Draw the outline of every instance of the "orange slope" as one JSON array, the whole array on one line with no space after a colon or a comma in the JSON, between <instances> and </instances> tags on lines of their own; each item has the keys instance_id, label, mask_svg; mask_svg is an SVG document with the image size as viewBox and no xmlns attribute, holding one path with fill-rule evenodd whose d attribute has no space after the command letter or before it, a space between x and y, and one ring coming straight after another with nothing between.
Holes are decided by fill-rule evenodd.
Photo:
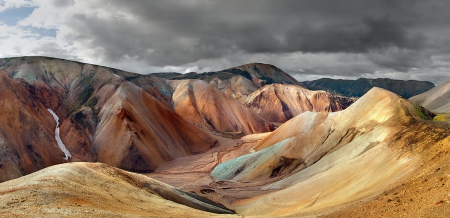
<instances>
[{"instance_id":1,"label":"orange slope","mask_svg":"<svg viewBox=\"0 0 450 218\"><path fill-rule=\"evenodd\" d=\"M105 104L99 114L99 123L93 140L91 149L88 155L88 160L101 162L124 169L134 171L150 171L155 169L166 161L185 156L206 151L215 145L215 140L183 119L142 89L131 84L123 84Z\"/></svg>"}]
</instances>

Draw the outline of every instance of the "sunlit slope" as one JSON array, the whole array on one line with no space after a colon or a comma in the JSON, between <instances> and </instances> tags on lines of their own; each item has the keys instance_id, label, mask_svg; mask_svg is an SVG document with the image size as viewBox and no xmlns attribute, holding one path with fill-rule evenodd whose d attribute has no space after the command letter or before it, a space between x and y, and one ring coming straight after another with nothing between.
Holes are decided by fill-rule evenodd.
<instances>
[{"instance_id":1,"label":"sunlit slope","mask_svg":"<svg viewBox=\"0 0 450 218\"><path fill-rule=\"evenodd\" d=\"M26 176L0 184L0 216L15 217L28 217L32 216L43 217L49 216L66 217L109 217L113 216L148 217L207 217L218 216L214 213L233 213L224 207L192 194L181 191L165 184L141 175L127 172L104 164L95 163L68 163L47 168ZM228 215L221 214L221 218Z\"/></svg>"},{"instance_id":2,"label":"sunlit slope","mask_svg":"<svg viewBox=\"0 0 450 218\"><path fill-rule=\"evenodd\" d=\"M450 113L450 78L449 78L437 86L424 93L420 94L409 99L411 101L421 105L426 108L434 112L439 113Z\"/></svg>"},{"instance_id":3,"label":"sunlit slope","mask_svg":"<svg viewBox=\"0 0 450 218\"><path fill-rule=\"evenodd\" d=\"M446 137L448 134L437 135L433 141L425 140L421 143L422 133L418 128L425 125L415 113L409 102L392 93L379 88L374 88L344 111L329 114L308 112L302 114L285 123L255 146L256 152L223 163L217 166L210 175L217 181L230 180L247 183L267 183L260 190L272 190L270 193L246 199L234 201L232 205L237 212L246 215L256 215L275 216L301 214L307 214L342 205L377 194L399 181L411 175L421 164L421 157L416 153L405 152L411 146L428 144L429 146Z\"/></svg>"}]
</instances>

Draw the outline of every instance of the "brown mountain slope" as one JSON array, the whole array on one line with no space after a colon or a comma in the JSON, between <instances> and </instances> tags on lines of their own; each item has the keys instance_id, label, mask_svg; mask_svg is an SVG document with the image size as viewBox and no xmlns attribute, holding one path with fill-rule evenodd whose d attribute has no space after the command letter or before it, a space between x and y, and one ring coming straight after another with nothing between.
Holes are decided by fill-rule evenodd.
<instances>
[{"instance_id":1,"label":"brown mountain slope","mask_svg":"<svg viewBox=\"0 0 450 218\"><path fill-rule=\"evenodd\" d=\"M209 83L217 89L232 97L238 101L242 103L246 98L247 96L256 90L258 86L256 85L250 80L242 76L234 76L227 80L222 80L218 78L216 78L212 79Z\"/></svg>"},{"instance_id":2,"label":"brown mountain slope","mask_svg":"<svg viewBox=\"0 0 450 218\"><path fill-rule=\"evenodd\" d=\"M55 128L56 124L51 114L47 111L46 107L39 102L34 101L31 94L32 87L22 80L10 80L3 71L0 71L0 94L1 92L0 105L0 182L15 178L41 169L56 164L66 162L63 158L64 154L58 146L55 139Z\"/></svg>"},{"instance_id":3,"label":"brown mountain slope","mask_svg":"<svg viewBox=\"0 0 450 218\"><path fill-rule=\"evenodd\" d=\"M410 98L409 100L416 103L421 105L426 108L437 113L450 113L450 78L449 78L443 82L442 83L426 92Z\"/></svg>"},{"instance_id":4,"label":"brown mountain slope","mask_svg":"<svg viewBox=\"0 0 450 218\"><path fill-rule=\"evenodd\" d=\"M167 83L158 78L138 75L104 67L57 59L41 57L16 58L0 59L0 68L5 70L3 78L4 102L12 107L0 109L3 115L0 119L8 119L14 121L1 123L2 153L2 170L11 174L4 174L5 180L24 175L54 164L63 162L63 155L55 142L55 121L46 108L52 109L59 118L60 126L60 136L72 156L72 161L101 160L131 170L153 170L160 162L203 151L214 145L214 140L176 114L169 108L171 95ZM113 155L115 159L103 158L97 159L99 154L117 149L117 143L105 144L101 146L97 144L92 148L94 140L100 141L112 136L100 128L99 123L116 122L110 119L104 120L99 114L115 104L110 100L124 84L128 91L121 91L121 99L129 102L123 107L125 112L129 115L135 116L133 122L125 119L116 129L123 128L119 132L125 134L130 133L132 137L123 145L132 148L129 152L117 153ZM26 162L27 166L20 166L9 162L19 163L19 161ZM126 123L133 127L128 131ZM96 137L101 132L105 137ZM127 160L130 154L134 159ZM29 148L17 149L28 145ZM117 130L111 126L109 130ZM142 90L138 92L132 91L137 89ZM143 156L146 160L138 159ZM154 151L154 160L151 156ZM137 88L141 85L143 89Z\"/></svg>"},{"instance_id":5,"label":"brown mountain slope","mask_svg":"<svg viewBox=\"0 0 450 218\"><path fill-rule=\"evenodd\" d=\"M6 182L0 184L0 217L7 217L103 217L115 217L119 216L132 217L212 217L216 216L225 217L234 217L234 215L227 215L223 213L233 213L222 206L211 202L194 194L181 191L170 186L144 176L128 172L102 164L86 163L68 163L47 168L24 177Z\"/></svg>"},{"instance_id":6,"label":"brown mountain slope","mask_svg":"<svg viewBox=\"0 0 450 218\"><path fill-rule=\"evenodd\" d=\"M211 128L223 132L230 132L248 134L266 132L273 130L272 125L249 109L230 96L225 94L202 80L178 80L170 82L174 91L172 99L174 111L179 115L195 125L205 128Z\"/></svg>"},{"instance_id":7,"label":"brown mountain slope","mask_svg":"<svg viewBox=\"0 0 450 218\"><path fill-rule=\"evenodd\" d=\"M206 151L215 145L215 140L200 130L194 127L148 93L137 87L131 84L123 84L116 92L105 104L99 114L99 122L87 160L101 162L124 169L134 171L149 171L155 169L166 161L185 156Z\"/></svg>"},{"instance_id":8,"label":"brown mountain slope","mask_svg":"<svg viewBox=\"0 0 450 218\"><path fill-rule=\"evenodd\" d=\"M211 174L214 179L222 183L232 180L239 182L234 185L242 190L241 183L248 187L259 187L263 195L255 195L255 190L247 193L251 198L233 201L230 206L240 214L264 216L307 215L322 213L368 197L377 195L413 175L424 162L419 151L436 145L442 140L447 140L449 132L431 123L426 123L417 116L409 102L390 92L378 88L374 88L344 111L326 114L309 112L302 114L285 123L255 146L256 152L223 163L217 166Z\"/></svg>"},{"instance_id":9,"label":"brown mountain slope","mask_svg":"<svg viewBox=\"0 0 450 218\"><path fill-rule=\"evenodd\" d=\"M324 91L314 91L308 90L301 86L284 84L271 84L263 87L249 95L244 102L245 105L267 120L273 122L283 123L292 118L306 111L321 112L332 112L342 110L351 105L356 99L344 97L336 96Z\"/></svg>"}]
</instances>

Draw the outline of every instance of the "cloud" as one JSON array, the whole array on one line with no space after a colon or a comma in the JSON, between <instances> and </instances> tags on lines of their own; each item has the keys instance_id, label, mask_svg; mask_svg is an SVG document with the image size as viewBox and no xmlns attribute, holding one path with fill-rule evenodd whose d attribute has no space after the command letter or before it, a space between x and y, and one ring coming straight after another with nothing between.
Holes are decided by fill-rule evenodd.
<instances>
[{"instance_id":1,"label":"cloud","mask_svg":"<svg viewBox=\"0 0 450 218\"><path fill-rule=\"evenodd\" d=\"M2 12L8 9L14 8L27 7L37 7L38 5L37 3L32 1L26 0L0 0L0 12Z\"/></svg>"},{"instance_id":2,"label":"cloud","mask_svg":"<svg viewBox=\"0 0 450 218\"><path fill-rule=\"evenodd\" d=\"M10 31L0 36L9 40L8 44L0 42L2 57L9 54L22 55L42 54L64 58L69 57L91 63L107 65L144 73L154 70L178 70L183 73L188 69L206 69L217 70L251 62L265 62L273 64L295 75L319 75L349 77L380 74L385 71L408 74L419 74L413 68L429 72L434 75L441 75L442 71L434 70L440 67L448 67L449 63L437 58L450 54L450 31L446 20L450 19L450 13L447 0L418 1L383 0L379 1L341 0L332 4L328 1L260 0L239 1L235 0L221 1L195 0L178 1L172 0L157 1L137 0L132 1L104 0L81 1L77 0L19 0L15 1L0 1L0 9L16 7L35 7L31 14L13 26L3 26L3 28L15 28L16 34ZM44 35L45 30L51 34Z\"/></svg>"},{"instance_id":3,"label":"cloud","mask_svg":"<svg viewBox=\"0 0 450 218\"><path fill-rule=\"evenodd\" d=\"M409 69L416 68L426 68L431 67L433 63L431 59L431 55L424 52L414 50L406 49L402 49L395 47L389 47L389 48L370 51L368 55L368 59L377 65L389 68L402 72L408 72Z\"/></svg>"}]
</instances>

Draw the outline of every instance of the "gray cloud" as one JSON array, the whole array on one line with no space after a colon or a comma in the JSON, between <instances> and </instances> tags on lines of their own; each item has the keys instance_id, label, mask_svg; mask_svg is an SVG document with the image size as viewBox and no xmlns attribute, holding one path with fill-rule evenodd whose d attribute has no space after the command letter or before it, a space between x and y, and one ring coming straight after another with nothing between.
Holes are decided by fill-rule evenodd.
<instances>
[{"instance_id":1,"label":"gray cloud","mask_svg":"<svg viewBox=\"0 0 450 218\"><path fill-rule=\"evenodd\" d=\"M60 40L75 44L74 52L81 58L90 58L102 63L121 63L125 64L131 60L146 64L150 67L163 67L167 66L190 67L197 64L199 69L208 68L207 64L219 62L216 66L227 64L230 68L233 64L265 60L273 64L281 63L280 68L294 69L303 68L306 73L327 75L354 76L366 74L373 74L380 70L387 70L414 73L411 68L423 68L432 71L437 67L433 57L437 55L444 56L450 52L450 31L448 21L450 17L450 6L447 0L414 1L390 0L349 0L331 1L281 0L277 1L265 0L229 0L225 1L191 0L181 1L169 0L159 1L135 0L131 1L111 0L92 0L92 8L86 8L58 18L62 20L58 23ZM331 54L334 58L356 55L360 60L334 60L328 63L320 59ZM54 1L60 7L77 6L81 1ZM37 22L37 26L41 27L47 22ZM270 57L269 59L254 60L257 58ZM308 62L293 58L306 58ZM289 62L280 59L290 57Z\"/></svg>"},{"instance_id":2,"label":"gray cloud","mask_svg":"<svg viewBox=\"0 0 450 218\"><path fill-rule=\"evenodd\" d=\"M73 0L53 0L53 5L55 5L57 7L61 8L69 6L73 4Z\"/></svg>"}]
</instances>

